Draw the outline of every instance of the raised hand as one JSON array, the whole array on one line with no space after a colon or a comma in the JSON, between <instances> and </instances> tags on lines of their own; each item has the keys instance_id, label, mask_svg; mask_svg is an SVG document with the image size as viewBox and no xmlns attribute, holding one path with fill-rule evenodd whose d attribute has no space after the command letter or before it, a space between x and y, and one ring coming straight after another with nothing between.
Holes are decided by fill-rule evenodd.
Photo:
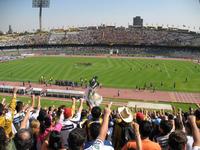
<instances>
[{"instance_id":1,"label":"raised hand","mask_svg":"<svg viewBox=\"0 0 200 150\"><path fill-rule=\"evenodd\" d=\"M80 103L82 103L86 100L84 98L80 98Z\"/></svg>"},{"instance_id":2,"label":"raised hand","mask_svg":"<svg viewBox=\"0 0 200 150\"><path fill-rule=\"evenodd\" d=\"M135 132L135 133L139 133L139 124L135 123L137 122L132 122L132 126Z\"/></svg>"},{"instance_id":3,"label":"raised hand","mask_svg":"<svg viewBox=\"0 0 200 150\"><path fill-rule=\"evenodd\" d=\"M195 123L196 121L196 116L193 115L189 115L188 118L188 120L191 125Z\"/></svg>"},{"instance_id":4,"label":"raised hand","mask_svg":"<svg viewBox=\"0 0 200 150\"><path fill-rule=\"evenodd\" d=\"M6 100L7 99L3 98L1 103L4 107L6 104Z\"/></svg>"},{"instance_id":5,"label":"raised hand","mask_svg":"<svg viewBox=\"0 0 200 150\"><path fill-rule=\"evenodd\" d=\"M110 102L107 106L106 108L105 106L104 113L110 115L111 111L112 102Z\"/></svg>"},{"instance_id":6,"label":"raised hand","mask_svg":"<svg viewBox=\"0 0 200 150\"><path fill-rule=\"evenodd\" d=\"M72 102L76 102L76 98L74 97L72 97Z\"/></svg>"},{"instance_id":7,"label":"raised hand","mask_svg":"<svg viewBox=\"0 0 200 150\"><path fill-rule=\"evenodd\" d=\"M17 86L16 88L15 86L13 89L13 94L16 94L18 90Z\"/></svg>"}]
</instances>

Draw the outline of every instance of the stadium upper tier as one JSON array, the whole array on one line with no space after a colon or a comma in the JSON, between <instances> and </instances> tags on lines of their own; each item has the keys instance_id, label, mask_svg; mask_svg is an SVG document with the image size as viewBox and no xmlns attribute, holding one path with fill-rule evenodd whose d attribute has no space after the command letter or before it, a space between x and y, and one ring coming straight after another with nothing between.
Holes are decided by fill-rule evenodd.
<instances>
[{"instance_id":1,"label":"stadium upper tier","mask_svg":"<svg viewBox=\"0 0 200 150\"><path fill-rule=\"evenodd\" d=\"M6 35L0 36L0 46L22 45L31 44L124 44L147 45L152 45L175 46L200 46L200 34L194 32L190 32L183 30L162 29L142 28L130 28L118 27L120 28L112 27L98 27L100 28L92 29L88 28L84 29L79 29L71 31L61 31L57 32L53 31L46 33L40 33L21 35Z\"/></svg>"}]
</instances>

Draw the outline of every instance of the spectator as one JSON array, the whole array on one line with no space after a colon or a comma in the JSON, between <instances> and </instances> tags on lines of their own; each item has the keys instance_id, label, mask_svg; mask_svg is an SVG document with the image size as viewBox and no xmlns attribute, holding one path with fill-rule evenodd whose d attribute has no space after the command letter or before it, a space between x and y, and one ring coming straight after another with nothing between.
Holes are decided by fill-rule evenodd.
<instances>
[{"instance_id":1,"label":"spectator","mask_svg":"<svg viewBox=\"0 0 200 150\"><path fill-rule=\"evenodd\" d=\"M45 140L45 141L42 146L41 150L65 150L63 144L63 138L62 140L60 132L56 131L52 131L49 136L49 140Z\"/></svg>"},{"instance_id":2,"label":"spectator","mask_svg":"<svg viewBox=\"0 0 200 150\"><path fill-rule=\"evenodd\" d=\"M139 112L137 112L136 115L136 120L139 125L142 121L143 121L145 117L143 113Z\"/></svg>"},{"instance_id":3,"label":"spectator","mask_svg":"<svg viewBox=\"0 0 200 150\"><path fill-rule=\"evenodd\" d=\"M15 146L17 150L30 150L32 148L33 144L33 138L31 133L29 129L27 129L21 128L23 129L19 129L17 133L15 135L14 140Z\"/></svg>"},{"instance_id":4,"label":"spectator","mask_svg":"<svg viewBox=\"0 0 200 150\"><path fill-rule=\"evenodd\" d=\"M186 149L188 150L192 150L192 146L194 141L192 134L192 129L190 123L187 121L185 125L185 128L187 136L187 145Z\"/></svg>"},{"instance_id":5,"label":"spectator","mask_svg":"<svg viewBox=\"0 0 200 150\"><path fill-rule=\"evenodd\" d=\"M86 131L88 139L88 140L92 140L88 138L91 136L89 136L89 132L91 124L93 123L97 123L101 124L102 122L101 114L102 114L101 108L98 106L94 106L96 107L92 107L91 113L92 114L88 116L88 119L86 123L87 124L86 128L87 126Z\"/></svg>"},{"instance_id":6,"label":"spectator","mask_svg":"<svg viewBox=\"0 0 200 150\"><path fill-rule=\"evenodd\" d=\"M51 132L52 131L59 131L60 133L62 126L61 122L62 118L62 114L60 117L58 121L54 124L53 124L51 116L48 116L46 111L45 110L41 110L38 117L37 117L40 121L40 132L37 139L37 149L40 149L43 143L48 137L48 136Z\"/></svg>"},{"instance_id":7,"label":"spectator","mask_svg":"<svg viewBox=\"0 0 200 150\"><path fill-rule=\"evenodd\" d=\"M86 128L87 126L87 121L88 121L87 117L89 112L85 109L83 109L81 113L81 119L79 125L80 128Z\"/></svg>"},{"instance_id":8,"label":"spectator","mask_svg":"<svg viewBox=\"0 0 200 150\"><path fill-rule=\"evenodd\" d=\"M87 142L86 141L84 148L85 149L89 148L92 144L93 145L94 142L97 138L100 132L101 124L99 123L94 122L90 124L89 133L90 138L88 138L92 140ZM104 146L102 146L103 149L108 150L108 149L113 150L112 143L110 141L106 140L104 140Z\"/></svg>"},{"instance_id":9,"label":"spectator","mask_svg":"<svg viewBox=\"0 0 200 150\"><path fill-rule=\"evenodd\" d=\"M118 109L118 113L119 117L116 121L114 128L113 137L113 141L114 149L119 150L117 149L121 149L129 140L134 140L135 138L135 134L132 127L131 128L131 123L133 120L133 116L130 110L126 107L119 107Z\"/></svg>"},{"instance_id":10,"label":"spectator","mask_svg":"<svg viewBox=\"0 0 200 150\"><path fill-rule=\"evenodd\" d=\"M23 107L23 102L19 101L17 101L16 106L16 114L14 115L13 122L14 125L16 130L18 131L21 125L21 123L24 118L25 114L23 110L24 106Z\"/></svg>"},{"instance_id":11,"label":"spectator","mask_svg":"<svg viewBox=\"0 0 200 150\"><path fill-rule=\"evenodd\" d=\"M179 130L177 130L173 132L169 135L168 143L169 147L169 150L184 150L186 149L187 139L186 135L183 131Z\"/></svg>"},{"instance_id":12,"label":"spectator","mask_svg":"<svg viewBox=\"0 0 200 150\"><path fill-rule=\"evenodd\" d=\"M51 133L51 131L56 131L60 132L62 127L61 121L60 120L54 125L53 126L52 121L50 117L48 116L47 115L44 119L44 121L42 125L41 123L40 131L41 131L38 137L38 144L42 144L47 137L48 137L49 133ZM40 145L39 146L40 148Z\"/></svg>"},{"instance_id":13,"label":"spectator","mask_svg":"<svg viewBox=\"0 0 200 150\"><path fill-rule=\"evenodd\" d=\"M0 127L0 150L6 150L7 146L8 142L7 144L8 140L9 139L7 139L5 131L3 127Z\"/></svg>"},{"instance_id":14,"label":"spectator","mask_svg":"<svg viewBox=\"0 0 200 150\"><path fill-rule=\"evenodd\" d=\"M104 113L103 122L98 136L95 140L93 144L88 148L86 150L94 149L98 149L103 150L105 145L104 146L104 141L106 138L107 133L108 129L109 117L111 112L111 108L110 110L112 104L111 102L108 106L108 107L105 108Z\"/></svg>"},{"instance_id":15,"label":"spectator","mask_svg":"<svg viewBox=\"0 0 200 150\"><path fill-rule=\"evenodd\" d=\"M83 107L83 103L84 99L81 99L80 101L80 105L78 111L75 115L74 117L75 106L76 100L74 97L72 100L72 107L70 108L65 108L64 111L64 119L62 123L61 135L64 141L64 147L67 148L68 146L68 138L69 134L73 129L77 128L77 126L81 118L81 114Z\"/></svg>"},{"instance_id":16,"label":"spectator","mask_svg":"<svg viewBox=\"0 0 200 150\"><path fill-rule=\"evenodd\" d=\"M35 119L36 120L32 120L30 126L33 136L33 145L32 150L38 149L37 148L37 142L38 136L40 132L40 122L39 121Z\"/></svg>"},{"instance_id":17,"label":"spectator","mask_svg":"<svg viewBox=\"0 0 200 150\"><path fill-rule=\"evenodd\" d=\"M33 145L33 136L30 130L28 129L26 129L28 121L29 121L30 115L30 114L33 109L32 107L29 107L25 116L22 122L21 123L20 129L18 131L15 135L14 140L15 146L17 150L31 150Z\"/></svg>"},{"instance_id":18,"label":"spectator","mask_svg":"<svg viewBox=\"0 0 200 150\"><path fill-rule=\"evenodd\" d=\"M93 121L99 121L99 120L101 116L101 112L102 114L101 109L99 106L96 106L92 108L91 113L91 117L93 117L88 119L91 119Z\"/></svg>"},{"instance_id":19,"label":"spectator","mask_svg":"<svg viewBox=\"0 0 200 150\"><path fill-rule=\"evenodd\" d=\"M188 117L188 122L190 123L192 132L193 140L194 138L193 146L192 150L199 150L200 148L200 135L199 128L197 126L196 121L196 117L191 115Z\"/></svg>"},{"instance_id":20,"label":"spectator","mask_svg":"<svg viewBox=\"0 0 200 150\"><path fill-rule=\"evenodd\" d=\"M171 122L167 120L162 120L159 127L160 134L156 139L157 141L160 145L162 149L163 150L169 149L168 148L168 138L172 130L173 126Z\"/></svg>"},{"instance_id":21,"label":"spectator","mask_svg":"<svg viewBox=\"0 0 200 150\"><path fill-rule=\"evenodd\" d=\"M15 88L13 90L13 94L12 99L9 106L7 110L6 109L3 104L0 104L0 127L3 127L5 129L6 135L7 137L11 137L13 136L12 127L13 116L15 111L16 105L16 94L18 90L19 89Z\"/></svg>"},{"instance_id":22,"label":"spectator","mask_svg":"<svg viewBox=\"0 0 200 150\"><path fill-rule=\"evenodd\" d=\"M86 139L86 135L84 130L79 128L76 128L70 132L69 135L68 142L69 150L81 150L83 149L83 145Z\"/></svg>"},{"instance_id":23,"label":"spectator","mask_svg":"<svg viewBox=\"0 0 200 150\"><path fill-rule=\"evenodd\" d=\"M150 135L152 130L152 126L150 122L148 121L142 121L141 123L140 121L139 130L141 136L142 142L142 146L143 150L161 150L160 146L158 146L160 145L156 143L150 140L149 141L149 137ZM136 148L137 146L136 141L129 141L127 144L126 143L122 149L124 150L133 149L138 149Z\"/></svg>"},{"instance_id":24,"label":"spectator","mask_svg":"<svg viewBox=\"0 0 200 150\"><path fill-rule=\"evenodd\" d=\"M103 114L99 106L88 109L92 111L83 110L83 99L80 99L80 105L76 112L75 105L77 100L73 97L71 109L61 105L57 110L53 105L50 109L40 108L40 97L38 97L38 104L37 108L34 108L34 96L32 96L32 102L31 106L23 106L21 102L16 106L16 88L13 93L13 98L9 107L6 106L4 98L0 106L0 150L59 150L65 150L68 148L71 150L84 149L88 150L93 149L103 149L101 150L110 149L126 149L147 150L156 149L183 150L196 150L200 149L200 134L198 126L199 120L199 110L194 111L194 117L190 112L184 113L184 118L182 115L182 111L170 113L166 113L162 110L158 111L159 112L144 111L144 114L135 110L136 119L134 121L132 113L127 107L120 107L116 110L113 110L112 115L110 110L111 104L105 109ZM12 124L15 109L15 107L18 113L23 111L24 116L18 125L17 133L15 133L15 128ZM151 141L155 138L158 143ZM86 129L88 129L88 134L85 133ZM87 121L87 125L85 125L86 119ZM111 130L113 126L115 130Z\"/></svg>"}]
</instances>

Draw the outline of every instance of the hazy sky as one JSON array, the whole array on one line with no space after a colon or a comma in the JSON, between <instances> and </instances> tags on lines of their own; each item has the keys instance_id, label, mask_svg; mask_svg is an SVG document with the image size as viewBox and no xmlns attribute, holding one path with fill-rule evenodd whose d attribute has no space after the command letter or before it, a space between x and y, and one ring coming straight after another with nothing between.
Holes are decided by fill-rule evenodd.
<instances>
[{"instance_id":1,"label":"hazy sky","mask_svg":"<svg viewBox=\"0 0 200 150\"><path fill-rule=\"evenodd\" d=\"M132 18L137 15L141 16L144 20L144 26L146 23L150 24L167 25L173 25L183 27L183 25L190 26L190 29L196 27L195 30L199 30L200 24L200 4L199 0L50 0L50 8L46 9L43 9L43 28L47 29L52 28L75 26L99 25L102 24L122 26L127 26L128 24L132 24ZM4 31L8 31L8 25L12 25L13 31L24 31L26 30L31 31L38 28L38 22L39 9L35 8L32 8L32 0L0 0L0 30Z\"/></svg>"}]
</instances>

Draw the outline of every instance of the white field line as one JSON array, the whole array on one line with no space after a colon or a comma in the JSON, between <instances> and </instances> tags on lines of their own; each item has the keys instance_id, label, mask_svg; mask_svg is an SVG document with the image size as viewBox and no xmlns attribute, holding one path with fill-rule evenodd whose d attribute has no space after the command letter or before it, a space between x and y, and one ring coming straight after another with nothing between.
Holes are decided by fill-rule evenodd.
<instances>
[{"instance_id":1,"label":"white field line","mask_svg":"<svg viewBox=\"0 0 200 150\"><path fill-rule=\"evenodd\" d=\"M165 62L164 64L165 70L169 78L171 78L171 76L168 71L166 67Z\"/></svg>"}]
</instances>

